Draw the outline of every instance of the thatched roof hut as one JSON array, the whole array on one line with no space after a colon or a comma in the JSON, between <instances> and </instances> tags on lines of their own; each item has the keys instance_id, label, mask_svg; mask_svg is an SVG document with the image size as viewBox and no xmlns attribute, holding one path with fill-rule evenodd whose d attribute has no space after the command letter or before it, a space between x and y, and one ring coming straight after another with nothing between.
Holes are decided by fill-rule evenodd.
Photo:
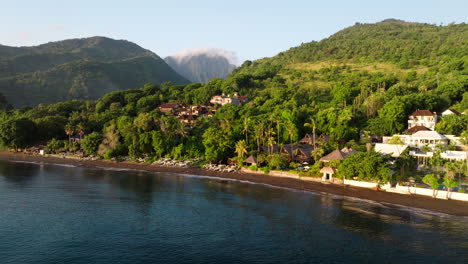
<instances>
[{"instance_id":1,"label":"thatched roof hut","mask_svg":"<svg viewBox=\"0 0 468 264\"><path fill-rule=\"evenodd\" d=\"M257 165L258 163L257 159L252 155L250 155L246 160L245 158L244 163L253 165Z\"/></svg>"},{"instance_id":2,"label":"thatched roof hut","mask_svg":"<svg viewBox=\"0 0 468 264\"><path fill-rule=\"evenodd\" d=\"M325 156L320 159L320 161L328 162L334 160L343 160L348 156L354 153L357 153L357 151L346 147L341 150L337 149Z\"/></svg>"}]
</instances>

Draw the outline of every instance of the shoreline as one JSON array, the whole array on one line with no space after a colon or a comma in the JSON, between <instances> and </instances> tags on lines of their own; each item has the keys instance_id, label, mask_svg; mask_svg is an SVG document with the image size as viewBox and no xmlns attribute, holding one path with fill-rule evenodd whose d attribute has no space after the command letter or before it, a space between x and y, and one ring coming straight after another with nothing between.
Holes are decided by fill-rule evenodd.
<instances>
[{"instance_id":1,"label":"shoreline","mask_svg":"<svg viewBox=\"0 0 468 264\"><path fill-rule=\"evenodd\" d=\"M169 167L130 162L120 162L99 160L93 161L67 158L47 157L29 154L8 152L4 151L0 153L0 160L13 161L40 162L55 164L66 164L80 167L99 168L131 169L152 172L165 172L183 174L188 174L213 177L258 183L301 191L313 192L319 194L324 193L373 201L380 203L384 203L386 206L391 205L417 208L445 214L460 216L468 216L468 202L436 199L429 197L417 195L408 195L368 189L343 185L330 184L304 180L271 176L264 174L258 174L242 172L219 172L206 170L199 168L191 168Z\"/></svg>"}]
</instances>

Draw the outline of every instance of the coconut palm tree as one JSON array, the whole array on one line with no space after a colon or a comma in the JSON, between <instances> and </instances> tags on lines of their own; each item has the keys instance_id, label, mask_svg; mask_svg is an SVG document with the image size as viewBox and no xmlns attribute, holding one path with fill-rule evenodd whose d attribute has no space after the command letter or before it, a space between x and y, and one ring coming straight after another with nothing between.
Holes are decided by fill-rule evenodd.
<instances>
[{"instance_id":1,"label":"coconut palm tree","mask_svg":"<svg viewBox=\"0 0 468 264\"><path fill-rule=\"evenodd\" d=\"M273 152L273 147L275 143L276 145L275 136L274 138L275 133L273 129L274 128L269 127L266 132L267 140L267 144L269 148L269 154L272 154Z\"/></svg>"},{"instance_id":2,"label":"coconut palm tree","mask_svg":"<svg viewBox=\"0 0 468 264\"><path fill-rule=\"evenodd\" d=\"M242 132L244 133L245 137L245 142L248 146L248 134L250 131L250 123L251 121L249 117L245 117L243 121L243 128Z\"/></svg>"},{"instance_id":3,"label":"coconut palm tree","mask_svg":"<svg viewBox=\"0 0 468 264\"><path fill-rule=\"evenodd\" d=\"M223 130L231 132L233 128L233 124L232 123L229 119L225 118L224 119L220 121L220 126Z\"/></svg>"},{"instance_id":4,"label":"coconut palm tree","mask_svg":"<svg viewBox=\"0 0 468 264\"><path fill-rule=\"evenodd\" d=\"M79 123L77 126L78 136L79 134L80 140L84 138L83 137L85 134L85 128L83 124L84 123Z\"/></svg>"},{"instance_id":5,"label":"coconut palm tree","mask_svg":"<svg viewBox=\"0 0 468 264\"><path fill-rule=\"evenodd\" d=\"M315 133L316 129L316 124L315 119L311 118L310 119L310 123L306 123L305 122L304 127L310 127L312 131L313 143L314 148L316 144L316 137Z\"/></svg>"},{"instance_id":6,"label":"coconut palm tree","mask_svg":"<svg viewBox=\"0 0 468 264\"><path fill-rule=\"evenodd\" d=\"M181 140L182 140L187 137L187 132L185 128L185 126L182 122L178 122L175 128L175 134L179 136Z\"/></svg>"},{"instance_id":7,"label":"coconut palm tree","mask_svg":"<svg viewBox=\"0 0 468 264\"><path fill-rule=\"evenodd\" d=\"M455 179L450 177L445 177L443 183L447 189L446 195L446 199L450 198L449 197L449 193L453 190L451 189L458 186L458 185Z\"/></svg>"},{"instance_id":8,"label":"coconut palm tree","mask_svg":"<svg viewBox=\"0 0 468 264\"><path fill-rule=\"evenodd\" d=\"M440 176L440 173L439 168L443 166L444 162L444 161L441 157L441 152L440 150L436 150L436 151L430 159L430 163L432 166L433 170L437 176Z\"/></svg>"},{"instance_id":9,"label":"coconut palm tree","mask_svg":"<svg viewBox=\"0 0 468 264\"><path fill-rule=\"evenodd\" d=\"M237 161L239 165L242 165L244 158L245 157L244 154L247 154L247 146L245 141L243 140L239 140L235 145L235 151L237 154Z\"/></svg>"},{"instance_id":10,"label":"coconut palm tree","mask_svg":"<svg viewBox=\"0 0 468 264\"><path fill-rule=\"evenodd\" d=\"M279 145L280 141L281 125L281 121L282 120L278 119L274 122L276 122L277 134L277 142Z\"/></svg>"},{"instance_id":11,"label":"coconut palm tree","mask_svg":"<svg viewBox=\"0 0 468 264\"><path fill-rule=\"evenodd\" d=\"M71 136L74 132L74 130L75 130L73 125L69 123L67 125L66 123L65 129L65 133L68 135L69 139L69 144L71 141Z\"/></svg>"},{"instance_id":12,"label":"coconut palm tree","mask_svg":"<svg viewBox=\"0 0 468 264\"><path fill-rule=\"evenodd\" d=\"M397 179L395 179L399 182L407 180L409 175L413 170L415 166L415 163L413 159L406 150L402 155L396 159L395 164L396 170L397 168L397 174L396 172Z\"/></svg>"},{"instance_id":13,"label":"coconut palm tree","mask_svg":"<svg viewBox=\"0 0 468 264\"><path fill-rule=\"evenodd\" d=\"M466 163L463 161L457 161L456 163L455 161L456 167L456 174L458 174L459 185L461 185L461 179L466 167Z\"/></svg>"},{"instance_id":14,"label":"coconut palm tree","mask_svg":"<svg viewBox=\"0 0 468 264\"><path fill-rule=\"evenodd\" d=\"M454 162L449 162L445 163L443 167L444 167L445 171L447 172L447 176L450 178L454 178L456 173L458 169L458 167L456 163Z\"/></svg>"},{"instance_id":15,"label":"coconut palm tree","mask_svg":"<svg viewBox=\"0 0 468 264\"><path fill-rule=\"evenodd\" d=\"M292 144L292 138L294 137L295 131L294 127L290 124L289 123L286 127L286 130L288 134L290 140L290 144Z\"/></svg>"},{"instance_id":16,"label":"coconut palm tree","mask_svg":"<svg viewBox=\"0 0 468 264\"><path fill-rule=\"evenodd\" d=\"M264 144L263 140L264 134L264 123L261 121L259 121L257 125L254 128L254 132L257 144L257 152L260 152L261 149L260 149Z\"/></svg>"}]
</instances>

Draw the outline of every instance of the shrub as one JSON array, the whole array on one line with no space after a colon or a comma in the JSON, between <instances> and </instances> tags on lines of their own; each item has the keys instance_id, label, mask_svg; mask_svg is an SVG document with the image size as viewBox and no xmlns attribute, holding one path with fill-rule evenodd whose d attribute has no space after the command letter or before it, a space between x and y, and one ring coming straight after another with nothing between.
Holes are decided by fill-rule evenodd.
<instances>
[{"instance_id":1,"label":"shrub","mask_svg":"<svg viewBox=\"0 0 468 264\"><path fill-rule=\"evenodd\" d=\"M115 147L117 148L109 150L108 150L103 154L103 158L107 160L121 156L124 156L128 154L128 148L124 145L122 144Z\"/></svg>"},{"instance_id":2,"label":"shrub","mask_svg":"<svg viewBox=\"0 0 468 264\"><path fill-rule=\"evenodd\" d=\"M95 132L85 136L83 140L82 139L81 144L86 154L91 155L96 155L99 147L103 139L102 135L99 134Z\"/></svg>"},{"instance_id":3,"label":"shrub","mask_svg":"<svg viewBox=\"0 0 468 264\"><path fill-rule=\"evenodd\" d=\"M287 157L285 154L275 153L270 155L267 158L268 163L270 168L276 168L285 167L289 165L288 160L287 162Z\"/></svg>"},{"instance_id":4,"label":"shrub","mask_svg":"<svg viewBox=\"0 0 468 264\"><path fill-rule=\"evenodd\" d=\"M268 167L265 167L261 169L264 173L264 174L268 174L270 171L270 167L266 166Z\"/></svg>"},{"instance_id":5,"label":"shrub","mask_svg":"<svg viewBox=\"0 0 468 264\"><path fill-rule=\"evenodd\" d=\"M57 154L65 145L65 141L61 140L58 140L54 138L53 139L49 141L46 147L46 152L49 153Z\"/></svg>"},{"instance_id":6,"label":"shrub","mask_svg":"<svg viewBox=\"0 0 468 264\"><path fill-rule=\"evenodd\" d=\"M258 169L258 167L256 165L252 165L248 167L249 169L253 171L257 171Z\"/></svg>"},{"instance_id":7,"label":"shrub","mask_svg":"<svg viewBox=\"0 0 468 264\"><path fill-rule=\"evenodd\" d=\"M73 152L74 152L80 149L80 143L76 142L65 142L65 146L64 146L66 150Z\"/></svg>"}]
</instances>

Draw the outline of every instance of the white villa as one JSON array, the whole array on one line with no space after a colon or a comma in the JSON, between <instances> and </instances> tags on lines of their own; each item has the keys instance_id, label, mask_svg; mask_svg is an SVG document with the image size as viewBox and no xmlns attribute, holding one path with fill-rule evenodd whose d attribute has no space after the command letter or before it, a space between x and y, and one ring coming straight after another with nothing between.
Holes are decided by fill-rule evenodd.
<instances>
[{"instance_id":1,"label":"white villa","mask_svg":"<svg viewBox=\"0 0 468 264\"><path fill-rule=\"evenodd\" d=\"M461 114L461 113L453 109L449 109L445 110L443 113L442 111L442 116L445 116L453 114L460 116Z\"/></svg>"},{"instance_id":2,"label":"white villa","mask_svg":"<svg viewBox=\"0 0 468 264\"><path fill-rule=\"evenodd\" d=\"M437 121L437 115L427 110L417 110L409 116L408 124L408 128L405 132L410 134L402 135L384 136L382 139L382 143L375 144L375 151L392 155L392 157L399 157L403 151L409 147L414 149L409 152L410 155L416 157L431 157L435 154L432 150L438 146L446 147L450 144L456 147L462 147L460 140L460 138L453 135L444 135L434 131L435 125ZM467 160L467 152L463 151L446 151L441 153L441 158L452 160ZM398 137L403 145L393 144L388 144L389 140L394 137ZM459 114L458 112L448 109L442 114ZM421 151L420 149L427 147L431 149L428 151Z\"/></svg>"},{"instance_id":3,"label":"white villa","mask_svg":"<svg viewBox=\"0 0 468 264\"><path fill-rule=\"evenodd\" d=\"M460 138L453 135L444 135L439 133L435 131L419 131L411 135L404 135L384 136L382 141L385 145L392 137L398 136L403 143L404 144L415 148L419 148L427 146L428 147L433 148L439 145L446 147L451 144L457 147L461 147L462 145L460 141Z\"/></svg>"},{"instance_id":4,"label":"white villa","mask_svg":"<svg viewBox=\"0 0 468 264\"><path fill-rule=\"evenodd\" d=\"M408 145L387 144L382 143L376 143L375 146L375 151L378 152L385 154L390 154L391 156L396 158L401 156L400 155L408 148Z\"/></svg>"},{"instance_id":5,"label":"white villa","mask_svg":"<svg viewBox=\"0 0 468 264\"><path fill-rule=\"evenodd\" d=\"M417 148L427 146L432 148L439 144L446 147L449 143L449 139L445 136L435 131L419 131L411 135L393 135L399 137L402 142L406 145ZM383 137L383 143L387 143L393 137Z\"/></svg>"},{"instance_id":6,"label":"white villa","mask_svg":"<svg viewBox=\"0 0 468 264\"><path fill-rule=\"evenodd\" d=\"M224 94L220 95L216 95L211 98L210 103L215 104L221 105L230 104L238 105L242 103L245 103L249 101L249 98L245 96L239 96L238 93L234 93L234 96L227 95L227 96Z\"/></svg>"},{"instance_id":7,"label":"white villa","mask_svg":"<svg viewBox=\"0 0 468 264\"><path fill-rule=\"evenodd\" d=\"M467 158L467 152L463 151L446 151L439 154L442 159L446 159L454 161L466 160ZM433 157L434 153L435 152L424 152L414 151L410 151L409 154L414 157L420 157L429 158Z\"/></svg>"},{"instance_id":8,"label":"white villa","mask_svg":"<svg viewBox=\"0 0 468 264\"><path fill-rule=\"evenodd\" d=\"M435 125L437 122L437 114L432 112L428 110L418 110L414 112L409 116L408 125L408 129L409 129L416 126L423 126L430 129L430 130L434 130L435 129Z\"/></svg>"}]
</instances>

